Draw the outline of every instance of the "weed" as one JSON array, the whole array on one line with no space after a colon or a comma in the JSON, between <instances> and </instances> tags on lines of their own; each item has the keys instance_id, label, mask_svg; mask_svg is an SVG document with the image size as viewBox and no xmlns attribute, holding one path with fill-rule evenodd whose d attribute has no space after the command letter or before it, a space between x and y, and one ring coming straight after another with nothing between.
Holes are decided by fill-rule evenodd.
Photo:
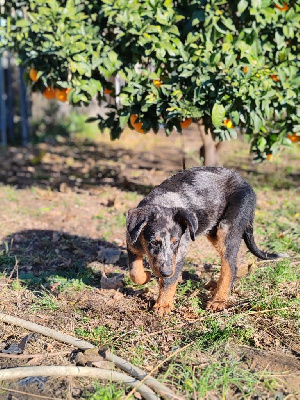
<instances>
[{"instance_id":1,"label":"weed","mask_svg":"<svg viewBox=\"0 0 300 400\"><path fill-rule=\"evenodd\" d=\"M83 395L84 400L85 399L92 400L120 400L124 398L124 387L122 388L118 387L117 385L112 382L110 382L104 386L102 386L98 383L95 383L95 389L94 393L89 392L85 392Z\"/></svg>"},{"instance_id":2,"label":"weed","mask_svg":"<svg viewBox=\"0 0 300 400\"><path fill-rule=\"evenodd\" d=\"M75 334L85 339L91 340L91 341L97 345L99 344L104 345L111 343L112 339L112 335L108 328L105 326L101 326L101 325L91 329L90 327L84 328L79 327L75 329Z\"/></svg>"},{"instance_id":3,"label":"weed","mask_svg":"<svg viewBox=\"0 0 300 400\"><path fill-rule=\"evenodd\" d=\"M34 311L41 310L39 309L55 311L59 309L59 306L57 301L55 297L50 293L45 291L46 292L39 293L37 294L35 302L31 305L31 309Z\"/></svg>"}]
</instances>

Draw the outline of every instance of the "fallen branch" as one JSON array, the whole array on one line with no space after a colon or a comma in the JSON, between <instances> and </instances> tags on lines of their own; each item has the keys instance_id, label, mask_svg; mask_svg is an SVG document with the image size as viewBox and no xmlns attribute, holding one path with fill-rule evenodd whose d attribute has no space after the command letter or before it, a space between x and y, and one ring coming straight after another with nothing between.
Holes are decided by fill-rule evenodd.
<instances>
[{"instance_id":1,"label":"fallen branch","mask_svg":"<svg viewBox=\"0 0 300 400\"><path fill-rule=\"evenodd\" d=\"M53 329L49 328L21 319L17 317L11 316L0 312L0 321L1 321L21 327L41 334L52 338L59 341L72 345L82 350L90 349L96 347L90 343L72 336L64 334Z\"/></svg>"},{"instance_id":2,"label":"fallen branch","mask_svg":"<svg viewBox=\"0 0 300 400\"><path fill-rule=\"evenodd\" d=\"M177 354L193 344L193 342L190 343L178 349L170 355L165 359L155 366L139 383L140 384L136 386L138 387L133 388L130 393L126 396L125 400L128 400L130 396L134 394L134 392L138 390L139 385L140 385L144 384L142 383L147 380L147 378L157 370L167 361ZM174 398L179 399L181 398L177 396Z\"/></svg>"},{"instance_id":3,"label":"fallen branch","mask_svg":"<svg viewBox=\"0 0 300 400\"><path fill-rule=\"evenodd\" d=\"M144 371L140 368L133 365L127 361L117 356L106 350L104 351L100 351L101 355L107 360L112 362L121 369L136 378L145 383L149 387L151 388L159 394L166 400L183 400L183 398L177 395L173 392L167 387L158 381L154 378L150 376L153 371L149 374Z\"/></svg>"},{"instance_id":4,"label":"fallen branch","mask_svg":"<svg viewBox=\"0 0 300 400\"><path fill-rule=\"evenodd\" d=\"M108 351L103 351L104 357L107 361L113 362L116 366L138 379L144 379L145 383L157 393L161 395L166 400L170 400L181 399L167 387L148 374L144 371L118 356L114 355ZM15 325L41 334L55 339L56 340L75 346L83 350L95 348L93 344L62 333L46 327L12 316L0 312L0 321Z\"/></svg>"},{"instance_id":5,"label":"fallen branch","mask_svg":"<svg viewBox=\"0 0 300 400\"><path fill-rule=\"evenodd\" d=\"M35 366L33 367L23 367L11 368L3 370L0 370L0 381L19 379L27 377L41 376L62 377L86 377L107 380L107 381L120 382L134 388L139 391L143 398L147 400L159 400L155 392L134 378L122 373L97 368L89 367L63 366Z\"/></svg>"}]
</instances>

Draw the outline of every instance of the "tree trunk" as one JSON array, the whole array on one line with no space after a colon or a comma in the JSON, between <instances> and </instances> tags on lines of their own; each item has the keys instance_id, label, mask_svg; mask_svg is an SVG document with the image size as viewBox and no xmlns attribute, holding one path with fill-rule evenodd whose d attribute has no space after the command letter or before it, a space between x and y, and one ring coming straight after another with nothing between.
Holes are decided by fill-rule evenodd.
<instances>
[{"instance_id":1,"label":"tree trunk","mask_svg":"<svg viewBox=\"0 0 300 400\"><path fill-rule=\"evenodd\" d=\"M203 143L202 147L200 149L200 157L204 159L204 166L220 166L220 150L222 146L222 142L216 143L212 136L211 129L200 120L198 123L199 132Z\"/></svg>"}]
</instances>

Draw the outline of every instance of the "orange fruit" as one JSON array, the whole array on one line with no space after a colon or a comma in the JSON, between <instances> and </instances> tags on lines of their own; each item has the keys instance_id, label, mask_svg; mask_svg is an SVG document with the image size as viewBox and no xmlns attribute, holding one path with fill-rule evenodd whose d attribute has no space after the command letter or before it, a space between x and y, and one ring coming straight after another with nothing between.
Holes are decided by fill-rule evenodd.
<instances>
[{"instance_id":1,"label":"orange fruit","mask_svg":"<svg viewBox=\"0 0 300 400\"><path fill-rule=\"evenodd\" d=\"M294 143L296 143L300 141L300 136L298 136L294 133L292 134L287 134L287 137Z\"/></svg>"},{"instance_id":2,"label":"orange fruit","mask_svg":"<svg viewBox=\"0 0 300 400\"><path fill-rule=\"evenodd\" d=\"M231 120L229 119L225 119L224 118L223 123L227 128L232 128L233 126L233 124Z\"/></svg>"},{"instance_id":3,"label":"orange fruit","mask_svg":"<svg viewBox=\"0 0 300 400\"><path fill-rule=\"evenodd\" d=\"M55 91L51 86L49 87L48 87L44 90L43 95L45 98L50 99L54 99L55 97Z\"/></svg>"},{"instance_id":4,"label":"orange fruit","mask_svg":"<svg viewBox=\"0 0 300 400\"><path fill-rule=\"evenodd\" d=\"M275 82L279 82L280 80L276 74L272 74L271 76L270 74L270 78L274 80Z\"/></svg>"},{"instance_id":5,"label":"orange fruit","mask_svg":"<svg viewBox=\"0 0 300 400\"><path fill-rule=\"evenodd\" d=\"M133 113L130 117L130 121L131 125L135 128L134 129L140 133L144 133L144 132L142 128L142 122L136 122L137 118L138 120L138 115L134 114Z\"/></svg>"},{"instance_id":6,"label":"orange fruit","mask_svg":"<svg viewBox=\"0 0 300 400\"><path fill-rule=\"evenodd\" d=\"M36 71L32 68L31 68L29 73L29 77L30 77L32 81L36 82L38 81L37 74L38 74L37 71Z\"/></svg>"},{"instance_id":7,"label":"orange fruit","mask_svg":"<svg viewBox=\"0 0 300 400\"><path fill-rule=\"evenodd\" d=\"M156 87L159 88L161 87L162 83L160 80L156 79L155 78L153 82Z\"/></svg>"},{"instance_id":8,"label":"orange fruit","mask_svg":"<svg viewBox=\"0 0 300 400\"><path fill-rule=\"evenodd\" d=\"M190 118L184 120L180 122L181 128L183 128L183 129L188 127L190 124L191 126L192 120L191 116Z\"/></svg>"},{"instance_id":9,"label":"orange fruit","mask_svg":"<svg viewBox=\"0 0 300 400\"><path fill-rule=\"evenodd\" d=\"M245 74L248 73L249 69L248 65L247 67L246 65L243 69L243 71Z\"/></svg>"},{"instance_id":10,"label":"orange fruit","mask_svg":"<svg viewBox=\"0 0 300 400\"><path fill-rule=\"evenodd\" d=\"M107 88L104 88L104 94L106 94L110 95L112 92L112 90Z\"/></svg>"},{"instance_id":11,"label":"orange fruit","mask_svg":"<svg viewBox=\"0 0 300 400\"><path fill-rule=\"evenodd\" d=\"M283 6L278 6L280 5L275 4L275 9L276 7L279 11L283 12L281 11L288 11L289 9L288 5L284 2L283 1Z\"/></svg>"},{"instance_id":12,"label":"orange fruit","mask_svg":"<svg viewBox=\"0 0 300 400\"><path fill-rule=\"evenodd\" d=\"M267 159L268 161L272 161L273 157L273 154L267 154Z\"/></svg>"},{"instance_id":13,"label":"orange fruit","mask_svg":"<svg viewBox=\"0 0 300 400\"><path fill-rule=\"evenodd\" d=\"M55 89L55 96L58 100L62 102L66 102L67 100L67 95L70 91L71 89L69 88L67 89Z\"/></svg>"}]
</instances>

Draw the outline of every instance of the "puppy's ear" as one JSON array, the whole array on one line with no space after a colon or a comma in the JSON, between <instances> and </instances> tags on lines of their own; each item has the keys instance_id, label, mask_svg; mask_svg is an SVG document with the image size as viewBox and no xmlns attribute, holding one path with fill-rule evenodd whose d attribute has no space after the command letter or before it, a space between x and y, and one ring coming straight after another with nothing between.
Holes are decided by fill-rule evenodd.
<instances>
[{"instance_id":1,"label":"puppy's ear","mask_svg":"<svg viewBox=\"0 0 300 400\"><path fill-rule=\"evenodd\" d=\"M128 211L127 218L127 232L129 235L130 239L133 245L136 242L143 229L147 223L150 217L150 210L146 207L139 207L141 208L136 208Z\"/></svg>"},{"instance_id":2,"label":"puppy's ear","mask_svg":"<svg viewBox=\"0 0 300 400\"><path fill-rule=\"evenodd\" d=\"M198 229L198 221L196 216L195 213L187 211L188 210L182 209L178 209L174 217L174 220L180 224L184 230L189 229L190 235L192 240L195 241L195 235Z\"/></svg>"}]
</instances>

